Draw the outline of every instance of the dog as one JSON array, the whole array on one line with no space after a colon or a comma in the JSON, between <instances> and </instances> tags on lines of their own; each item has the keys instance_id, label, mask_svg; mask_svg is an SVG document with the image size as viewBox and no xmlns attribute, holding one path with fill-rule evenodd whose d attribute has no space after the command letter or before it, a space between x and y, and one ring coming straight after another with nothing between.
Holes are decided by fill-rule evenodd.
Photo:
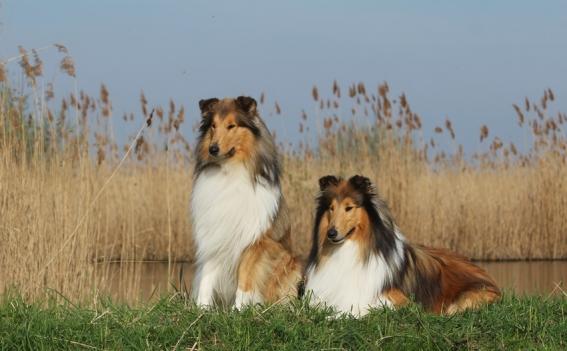
<instances>
[{"instance_id":1,"label":"dog","mask_svg":"<svg viewBox=\"0 0 567 351\"><path fill-rule=\"evenodd\" d=\"M368 178L357 175L346 180L330 175L319 179L320 192L317 198L317 206L312 236L313 241L305 271L306 281L305 289L310 294L312 303L323 303L333 307L339 312L362 316L371 308L394 307L403 305L412 299L423 306L425 310L433 313L450 315L468 309L472 309L497 300L501 294L495 283L487 273L464 257L443 249L435 249L409 243L396 225L385 202L377 194L376 189Z\"/></svg>"},{"instance_id":2,"label":"dog","mask_svg":"<svg viewBox=\"0 0 567 351\"><path fill-rule=\"evenodd\" d=\"M297 296L304 265L292 254L290 226L287 209L280 185L281 165L273 137L258 114L256 101L250 97L241 96L234 98L200 100L199 105L202 116L196 150L196 161L191 199L191 210L193 222L193 236L196 247L196 273L193 285L193 295L198 305L208 306L217 305L241 307L248 304L274 302Z\"/></svg>"}]
</instances>

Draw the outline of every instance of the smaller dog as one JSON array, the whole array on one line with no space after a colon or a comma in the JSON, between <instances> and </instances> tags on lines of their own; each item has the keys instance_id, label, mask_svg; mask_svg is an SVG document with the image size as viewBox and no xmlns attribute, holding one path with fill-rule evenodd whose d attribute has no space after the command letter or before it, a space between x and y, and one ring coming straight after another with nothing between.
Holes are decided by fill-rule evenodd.
<instances>
[{"instance_id":1,"label":"smaller dog","mask_svg":"<svg viewBox=\"0 0 567 351\"><path fill-rule=\"evenodd\" d=\"M313 242L306 269L306 289L315 303L324 303L334 307L340 312L364 315L371 308L404 305L411 297L428 311L438 314L451 314L492 302L500 297L500 291L486 272L463 257L445 250L425 247L408 243L396 225L385 202L379 198L374 187L368 178L356 175L347 181L331 175L319 179L321 191L317 199L318 204L313 232Z\"/></svg>"}]
</instances>

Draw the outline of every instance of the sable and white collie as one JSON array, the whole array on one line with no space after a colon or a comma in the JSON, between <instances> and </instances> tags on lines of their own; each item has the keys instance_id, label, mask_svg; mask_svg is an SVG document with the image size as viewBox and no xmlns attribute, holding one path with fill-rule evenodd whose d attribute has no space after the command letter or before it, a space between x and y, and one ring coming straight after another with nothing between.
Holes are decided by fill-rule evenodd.
<instances>
[{"instance_id":1,"label":"sable and white collie","mask_svg":"<svg viewBox=\"0 0 567 351\"><path fill-rule=\"evenodd\" d=\"M486 272L463 257L445 250L429 248L408 243L397 227L384 201L379 198L374 187L368 178L356 175L347 181L333 176L322 177L319 181L321 191L317 199L318 204L313 232L313 243L306 269L306 289L314 303L324 303L341 312L363 315L371 308L403 306L411 297L428 311L438 314L451 314L492 302L499 298L500 292L496 285Z\"/></svg>"},{"instance_id":2,"label":"sable and white collie","mask_svg":"<svg viewBox=\"0 0 567 351\"><path fill-rule=\"evenodd\" d=\"M193 295L199 305L209 305L218 304L240 308L245 304L279 301L289 296L297 296L297 288L302 275L303 267L291 253L290 242L290 226L286 207L280 185L280 164L273 138L258 114L256 101L252 98L241 96L235 99L226 98L221 100L215 98L199 101L202 117L196 153L196 162L191 202L194 241L196 245L196 274L193 286Z\"/></svg>"}]
</instances>

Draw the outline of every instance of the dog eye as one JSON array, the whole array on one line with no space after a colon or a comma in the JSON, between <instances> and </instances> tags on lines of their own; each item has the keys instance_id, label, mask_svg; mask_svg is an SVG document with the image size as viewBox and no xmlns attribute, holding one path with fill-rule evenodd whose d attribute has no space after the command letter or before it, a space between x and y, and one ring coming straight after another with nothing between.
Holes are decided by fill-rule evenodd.
<instances>
[{"instance_id":1,"label":"dog eye","mask_svg":"<svg viewBox=\"0 0 567 351\"><path fill-rule=\"evenodd\" d=\"M233 124L230 125L226 128L229 129L229 130L234 128L236 126Z\"/></svg>"},{"instance_id":2,"label":"dog eye","mask_svg":"<svg viewBox=\"0 0 567 351\"><path fill-rule=\"evenodd\" d=\"M354 208L351 206L347 206L345 209L346 212L348 212Z\"/></svg>"},{"instance_id":3,"label":"dog eye","mask_svg":"<svg viewBox=\"0 0 567 351\"><path fill-rule=\"evenodd\" d=\"M335 207L331 207L329 208L330 212L333 212L334 208Z\"/></svg>"},{"instance_id":4,"label":"dog eye","mask_svg":"<svg viewBox=\"0 0 567 351\"><path fill-rule=\"evenodd\" d=\"M216 124L213 123L211 126L212 129L215 129L216 128Z\"/></svg>"}]
</instances>

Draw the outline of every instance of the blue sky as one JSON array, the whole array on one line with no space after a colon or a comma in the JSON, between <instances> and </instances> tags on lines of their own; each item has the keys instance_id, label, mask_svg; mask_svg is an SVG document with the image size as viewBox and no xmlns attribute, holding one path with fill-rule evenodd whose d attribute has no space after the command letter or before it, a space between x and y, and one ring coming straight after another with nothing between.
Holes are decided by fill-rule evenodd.
<instances>
[{"instance_id":1,"label":"blue sky","mask_svg":"<svg viewBox=\"0 0 567 351\"><path fill-rule=\"evenodd\" d=\"M40 47L57 42L67 45L76 62L80 88L95 95L102 81L109 87L116 116L129 111L139 112L139 93L142 88L152 104L166 104L170 97L187 108L191 124L198 118L197 102L200 98L246 94L257 97L264 90L272 103L276 99L282 107L284 117L266 117L269 125L282 136L296 141L298 121L302 107L312 114L314 108L310 93L314 83L328 93L334 78L345 88L350 82L364 81L369 89L387 80L394 95L405 91L414 110L420 114L429 130L449 116L454 121L459 139L470 149L477 149L480 124L487 123L496 134L511 140L519 140L523 134L515 126L515 114L510 104L523 101L525 96L538 100L545 88L552 88L557 96L557 108L567 112L567 1L477 1L465 3L454 1L233 1L78 1L0 0L0 59L16 55L18 44L28 48ZM46 80L56 79L56 86L68 84L56 71L55 60L46 74ZM48 63L58 57L54 51L43 55Z\"/></svg>"}]
</instances>

